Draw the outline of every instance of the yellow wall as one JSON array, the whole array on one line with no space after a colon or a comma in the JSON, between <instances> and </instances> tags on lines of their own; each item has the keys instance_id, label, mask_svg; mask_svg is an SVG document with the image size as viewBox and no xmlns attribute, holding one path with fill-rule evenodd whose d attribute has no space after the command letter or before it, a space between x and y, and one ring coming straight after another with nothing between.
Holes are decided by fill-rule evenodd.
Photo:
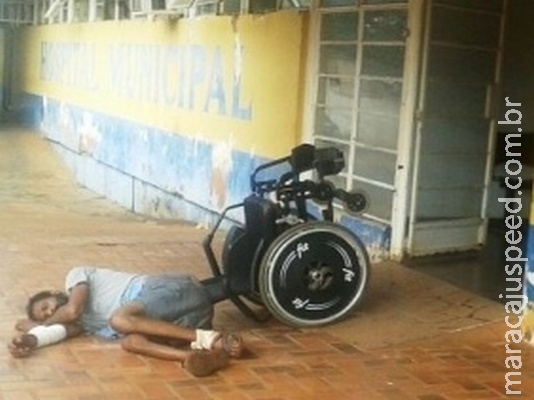
<instances>
[{"instance_id":1,"label":"yellow wall","mask_svg":"<svg viewBox=\"0 0 534 400\"><path fill-rule=\"evenodd\" d=\"M261 16L219 17L148 22L144 21L110 22L40 26L26 29L20 38L20 89L25 92L58 100L187 136L214 141L231 142L233 148L268 157L284 155L300 139L303 84L306 16L294 11Z\"/></svg>"}]
</instances>

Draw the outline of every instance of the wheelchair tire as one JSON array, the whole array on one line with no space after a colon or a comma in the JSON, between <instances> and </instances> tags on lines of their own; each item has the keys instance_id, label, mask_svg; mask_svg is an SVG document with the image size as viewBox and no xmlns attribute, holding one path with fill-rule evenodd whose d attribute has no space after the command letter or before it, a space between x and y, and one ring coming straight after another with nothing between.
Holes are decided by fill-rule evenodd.
<instances>
[{"instance_id":1,"label":"wheelchair tire","mask_svg":"<svg viewBox=\"0 0 534 400\"><path fill-rule=\"evenodd\" d=\"M259 276L259 289L264 304L277 319L286 324L299 327L314 327L334 323L348 316L361 302L365 294L370 272L369 258L363 243L347 228L328 221L315 221L297 225L284 232L274 240L267 250L260 265Z\"/></svg>"}]
</instances>

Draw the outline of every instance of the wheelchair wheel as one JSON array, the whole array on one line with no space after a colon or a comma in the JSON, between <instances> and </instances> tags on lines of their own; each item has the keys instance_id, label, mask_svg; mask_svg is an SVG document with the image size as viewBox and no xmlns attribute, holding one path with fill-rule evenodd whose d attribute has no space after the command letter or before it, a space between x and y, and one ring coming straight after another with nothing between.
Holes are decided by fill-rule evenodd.
<instances>
[{"instance_id":1,"label":"wheelchair wheel","mask_svg":"<svg viewBox=\"0 0 534 400\"><path fill-rule=\"evenodd\" d=\"M300 327L309 327L325 325L341 320L357 307L364 295L370 273L369 260L365 247L357 237L346 228L327 221L315 221L294 226L277 237L269 247L261 263L259 273L259 283L260 293L265 305L276 318L287 324Z\"/></svg>"}]
</instances>

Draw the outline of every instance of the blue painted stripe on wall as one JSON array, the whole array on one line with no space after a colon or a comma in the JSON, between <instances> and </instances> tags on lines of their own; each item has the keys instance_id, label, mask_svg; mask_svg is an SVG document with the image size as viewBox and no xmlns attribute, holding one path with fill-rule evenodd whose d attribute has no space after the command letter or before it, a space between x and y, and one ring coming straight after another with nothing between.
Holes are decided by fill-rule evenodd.
<instances>
[{"instance_id":1,"label":"blue painted stripe on wall","mask_svg":"<svg viewBox=\"0 0 534 400\"><path fill-rule=\"evenodd\" d=\"M60 143L75 152L85 154L110 167L166 191L187 199L209 209L219 209L209 200L212 189L212 174L215 167L212 163L213 145L207 142L187 138L179 135L140 125L123 119L89 111L48 100L44 106L44 114L43 123L41 127L49 138ZM247 176L254 165L262 161L237 152L232 152L232 169L229 173L227 192L232 194L225 204L235 198L241 198L249 192L248 180L243 180L240 176Z\"/></svg>"},{"instance_id":2,"label":"blue painted stripe on wall","mask_svg":"<svg viewBox=\"0 0 534 400\"><path fill-rule=\"evenodd\" d=\"M391 230L390 226L371 222L356 218L349 215L346 215L341 218L340 223L348 228L352 231L357 233L359 238L363 241L367 248L372 261L378 261L389 258L389 254L391 235Z\"/></svg>"},{"instance_id":3,"label":"blue painted stripe on wall","mask_svg":"<svg viewBox=\"0 0 534 400\"><path fill-rule=\"evenodd\" d=\"M199 223L211 224L214 220L214 214L228 205L242 202L250 193L250 174L259 165L268 160L238 151L230 151L230 164L232 168L223 176L222 183L223 187L215 188L220 182L216 171L221 168L213 154L217 145L145 126L123 119L51 100L27 96L31 105L24 119L43 132L51 140L60 144L59 152L81 184L136 212L155 216L180 218ZM340 222L358 234L369 249L372 259L377 261L388 257L390 236L390 227L343 215ZM267 179L278 174L283 167L263 171L259 177ZM243 214L239 211L231 216L241 221Z\"/></svg>"},{"instance_id":4,"label":"blue painted stripe on wall","mask_svg":"<svg viewBox=\"0 0 534 400\"><path fill-rule=\"evenodd\" d=\"M14 117L14 121L18 122L27 126L38 128L41 120L42 120L42 101L41 97L23 93L18 93L11 96L10 103L10 114Z\"/></svg>"}]
</instances>

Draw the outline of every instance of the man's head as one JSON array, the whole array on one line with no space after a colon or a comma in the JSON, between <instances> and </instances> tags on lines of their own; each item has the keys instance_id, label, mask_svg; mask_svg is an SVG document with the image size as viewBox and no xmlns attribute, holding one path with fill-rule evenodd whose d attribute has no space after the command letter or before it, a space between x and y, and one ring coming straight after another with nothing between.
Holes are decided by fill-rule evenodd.
<instances>
[{"instance_id":1,"label":"man's head","mask_svg":"<svg viewBox=\"0 0 534 400\"><path fill-rule=\"evenodd\" d=\"M29 319L38 322L42 322L51 316L60 307L68 302L68 297L65 293L57 291L41 291L32 296L28 301L26 308L26 312Z\"/></svg>"}]
</instances>

